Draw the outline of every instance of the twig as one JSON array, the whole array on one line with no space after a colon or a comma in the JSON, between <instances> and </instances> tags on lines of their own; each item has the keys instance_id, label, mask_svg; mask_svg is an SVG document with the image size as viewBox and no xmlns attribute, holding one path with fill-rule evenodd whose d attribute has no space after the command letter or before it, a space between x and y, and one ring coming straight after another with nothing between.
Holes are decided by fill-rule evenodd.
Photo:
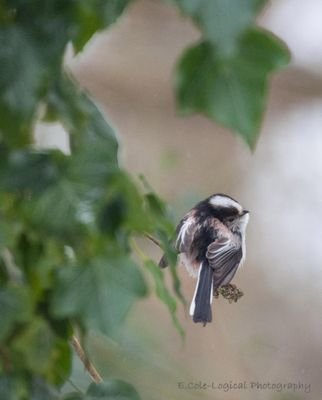
<instances>
[{"instance_id":1,"label":"twig","mask_svg":"<svg viewBox=\"0 0 322 400\"><path fill-rule=\"evenodd\" d=\"M162 249L161 243L155 238L151 235L147 233L145 233L144 236L146 237L155 244Z\"/></svg>"},{"instance_id":2,"label":"twig","mask_svg":"<svg viewBox=\"0 0 322 400\"><path fill-rule=\"evenodd\" d=\"M88 358L84 350L76 336L72 336L71 343L75 351L82 362L85 368L94 382L97 383L101 383L103 380L101 376L94 366Z\"/></svg>"}]
</instances>

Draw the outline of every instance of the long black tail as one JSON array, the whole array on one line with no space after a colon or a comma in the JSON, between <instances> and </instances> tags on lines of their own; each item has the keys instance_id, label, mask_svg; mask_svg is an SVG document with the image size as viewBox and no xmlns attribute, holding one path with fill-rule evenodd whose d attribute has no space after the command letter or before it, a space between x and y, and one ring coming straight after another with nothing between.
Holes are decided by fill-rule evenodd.
<instances>
[{"instance_id":1,"label":"long black tail","mask_svg":"<svg viewBox=\"0 0 322 400\"><path fill-rule=\"evenodd\" d=\"M201 263L199 271L197 284L190 308L190 314L193 318L193 321L197 323L203 323L204 327L207 323L212 321L212 314L211 307L213 292L213 269L209 265L206 260Z\"/></svg>"}]
</instances>

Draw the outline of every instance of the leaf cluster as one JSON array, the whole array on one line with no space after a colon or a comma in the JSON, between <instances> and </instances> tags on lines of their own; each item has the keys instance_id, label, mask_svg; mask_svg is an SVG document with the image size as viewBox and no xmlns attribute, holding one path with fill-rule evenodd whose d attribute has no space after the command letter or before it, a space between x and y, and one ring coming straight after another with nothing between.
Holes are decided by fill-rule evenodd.
<instances>
[{"instance_id":1,"label":"leaf cluster","mask_svg":"<svg viewBox=\"0 0 322 400\"><path fill-rule=\"evenodd\" d=\"M145 272L132 258L131 241L134 236L149 234L158 238L168 246L168 239L173 233L173 226L164 203L148 188L141 188L120 166L118 160L118 143L113 130L95 104L64 70L62 64L66 45L71 41L78 51L96 31L112 24L129 1L28 1L17 0L1 3L0 12L0 279L0 394L7 399L55 399L59 397L59 389L67 380L71 371L71 348L69 342L76 327L83 338L91 328L115 337L121 325L135 301L146 296L148 291L145 275L151 272L147 267ZM37 150L34 144L33 129L39 119L54 120L62 124L69 136L71 154L65 154L58 150ZM79 397L84 399L111 398L118 392L125 398L138 399L136 391L125 383L105 381L102 385L92 385L86 394ZM175 314L176 302L160 276L152 274L158 288L168 295L162 299L166 304L171 302L171 313Z\"/></svg>"},{"instance_id":2,"label":"leaf cluster","mask_svg":"<svg viewBox=\"0 0 322 400\"><path fill-rule=\"evenodd\" d=\"M186 50L177 64L175 80L176 94L179 109L183 115L199 112L229 128L241 136L251 149L254 149L259 134L266 103L268 84L268 79L273 72L288 64L290 57L288 50L284 43L270 32L255 25L255 17L266 1L264 0L187 0L172 0L180 9L183 13L191 18L199 29L202 35L199 42Z\"/></svg>"}]
</instances>

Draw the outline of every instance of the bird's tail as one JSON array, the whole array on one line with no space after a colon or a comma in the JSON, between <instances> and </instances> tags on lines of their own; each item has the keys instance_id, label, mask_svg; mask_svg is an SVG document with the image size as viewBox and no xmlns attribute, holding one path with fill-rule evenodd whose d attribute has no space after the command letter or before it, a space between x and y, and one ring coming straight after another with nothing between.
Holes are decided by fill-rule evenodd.
<instances>
[{"instance_id":1,"label":"bird's tail","mask_svg":"<svg viewBox=\"0 0 322 400\"><path fill-rule=\"evenodd\" d=\"M190 314L193 318L193 321L197 323L200 322L205 326L207 323L212 321L212 316L211 305L213 297L213 269L209 266L208 261L204 260L200 265L197 282L194 294L190 308Z\"/></svg>"}]
</instances>

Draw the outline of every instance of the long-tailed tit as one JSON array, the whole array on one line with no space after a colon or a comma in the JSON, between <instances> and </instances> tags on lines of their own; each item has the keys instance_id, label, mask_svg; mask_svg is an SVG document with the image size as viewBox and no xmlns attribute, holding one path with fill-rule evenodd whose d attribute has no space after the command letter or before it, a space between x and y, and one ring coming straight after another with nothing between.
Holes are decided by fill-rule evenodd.
<instances>
[{"instance_id":1,"label":"long-tailed tit","mask_svg":"<svg viewBox=\"0 0 322 400\"><path fill-rule=\"evenodd\" d=\"M215 194L200 202L186 214L180 222L177 228L176 248L179 254L179 262L184 265L191 275L197 277L197 282L190 308L190 313L194 322L206 324L212 321L212 315L211 306L214 290L229 283L245 259L245 232L249 217L249 211L245 210L237 201L224 194ZM162 268L168 264L164 255L159 264Z\"/></svg>"}]
</instances>

